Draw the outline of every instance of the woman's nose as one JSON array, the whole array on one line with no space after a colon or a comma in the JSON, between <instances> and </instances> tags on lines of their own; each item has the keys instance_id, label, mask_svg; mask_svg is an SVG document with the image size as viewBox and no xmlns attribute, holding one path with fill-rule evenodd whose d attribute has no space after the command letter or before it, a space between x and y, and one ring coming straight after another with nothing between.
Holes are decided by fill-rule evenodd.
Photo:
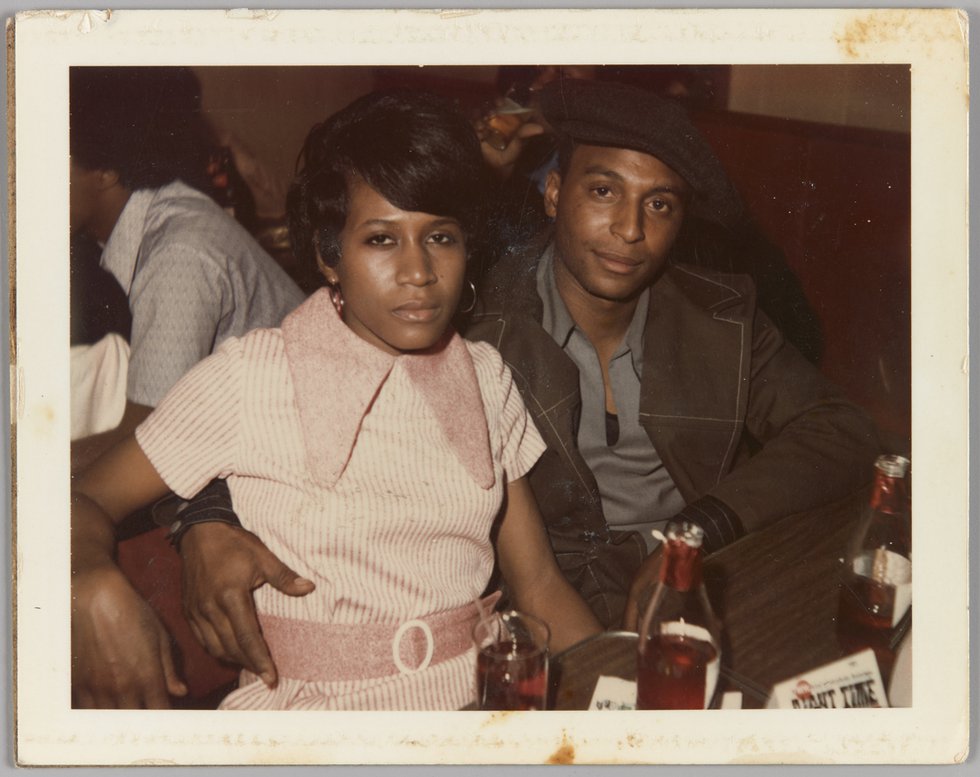
<instances>
[{"instance_id":1,"label":"woman's nose","mask_svg":"<svg viewBox=\"0 0 980 777\"><path fill-rule=\"evenodd\" d=\"M436 278L431 258L428 251L424 245L408 244L404 248L399 266L398 281L401 283L421 286L425 286L435 282Z\"/></svg>"}]
</instances>

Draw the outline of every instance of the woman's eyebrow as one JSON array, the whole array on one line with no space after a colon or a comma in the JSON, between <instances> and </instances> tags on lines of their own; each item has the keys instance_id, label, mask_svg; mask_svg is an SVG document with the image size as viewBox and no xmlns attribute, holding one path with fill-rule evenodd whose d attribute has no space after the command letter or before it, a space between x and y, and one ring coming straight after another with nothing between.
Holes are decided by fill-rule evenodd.
<instances>
[{"instance_id":1,"label":"woman's eyebrow","mask_svg":"<svg viewBox=\"0 0 980 777\"><path fill-rule=\"evenodd\" d=\"M445 217L440 217L436 218L433 222L433 226L452 226L461 227L460 222L456 219L452 217L447 216Z\"/></svg>"},{"instance_id":2,"label":"woman's eyebrow","mask_svg":"<svg viewBox=\"0 0 980 777\"><path fill-rule=\"evenodd\" d=\"M372 218L359 223L361 227L390 227L399 225L400 219L394 218ZM447 216L445 217L436 217L431 223L432 226L443 226L448 225L457 226L461 226L459 221L452 217Z\"/></svg>"}]
</instances>

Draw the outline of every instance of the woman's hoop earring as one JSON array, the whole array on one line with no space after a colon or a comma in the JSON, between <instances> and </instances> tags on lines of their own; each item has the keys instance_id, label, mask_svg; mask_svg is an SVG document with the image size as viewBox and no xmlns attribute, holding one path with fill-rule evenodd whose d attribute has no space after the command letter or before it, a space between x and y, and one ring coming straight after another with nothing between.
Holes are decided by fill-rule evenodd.
<instances>
[{"instance_id":1,"label":"woman's hoop earring","mask_svg":"<svg viewBox=\"0 0 980 777\"><path fill-rule=\"evenodd\" d=\"M471 312L475 308L477 300L477 293L475 285L473 281L469 279L468 283L472 293L472 301L467 307L459 309L459 312L464 314Z\"/></svg>"},{"instance_id":2,"label":"woman's hoop earring","mask_svg":"<svg viewBox=\"0 0 980 777\"><path fill-rule=\"evenodd\" d=\"M338 313L342 315L344 306L344 299L338 284L329 286L329 293L331 301Z\"/></svg>"}]
</instances>

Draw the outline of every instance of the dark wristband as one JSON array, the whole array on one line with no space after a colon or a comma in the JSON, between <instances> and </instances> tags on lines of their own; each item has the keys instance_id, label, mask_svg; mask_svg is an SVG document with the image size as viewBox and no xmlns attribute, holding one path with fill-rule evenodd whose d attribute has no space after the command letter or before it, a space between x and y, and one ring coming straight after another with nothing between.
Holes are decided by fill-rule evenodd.
<instances>
[{"instance_id":1,"label":"dark wristband","mask_svg":"<svg viewBox=\"0 0 980 777\"><path fill-rule=\"evenodd\" d=\"M674 519L690 521L699 525L704 531L703 551L706 555L714 552L737 540L745 534L745 530L737 514L724 503L709 494L685 506Z\"/></svg>"},{"instance_id":2,"label":"dark wristband","mask_svg":"<svg viewBox=\"0 0 980 777\"><path fill-rule=\"evenodd\" d=\"M168 506L160 506L161 513L156 522L169 526L168 538L173 546L179 550L179 545L182 538L191 527L201 523L218 522L241 527L241 522L233 509L230 494L225 480L215 479L188 502L175 497L176 504Z\"/></svg>"}]
</instances>

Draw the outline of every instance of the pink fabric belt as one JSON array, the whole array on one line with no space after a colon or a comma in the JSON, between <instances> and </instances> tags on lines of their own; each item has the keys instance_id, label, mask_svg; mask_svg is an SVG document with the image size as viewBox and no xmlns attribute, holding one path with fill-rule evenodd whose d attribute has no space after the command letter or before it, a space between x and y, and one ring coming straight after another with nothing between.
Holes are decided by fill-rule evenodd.
<instances>
[{"instance_id":1,"label":"pink fabric belt","mask_svg":"<svg viewBox=\"0 0 980 777\"><path fill-rule=\"evenodd\" d=\"M328 624L259 614L259 620L265 640L281 677L316 682L352 681L420 672L429 666L463 654L472 647L471 631L479 616L476 605L471 603L456 609L423 618L407 620L399 626L380 624ZM496 592L480 600L483 612L489 615L502 594Z\"/></svg>"}]
</instances>

